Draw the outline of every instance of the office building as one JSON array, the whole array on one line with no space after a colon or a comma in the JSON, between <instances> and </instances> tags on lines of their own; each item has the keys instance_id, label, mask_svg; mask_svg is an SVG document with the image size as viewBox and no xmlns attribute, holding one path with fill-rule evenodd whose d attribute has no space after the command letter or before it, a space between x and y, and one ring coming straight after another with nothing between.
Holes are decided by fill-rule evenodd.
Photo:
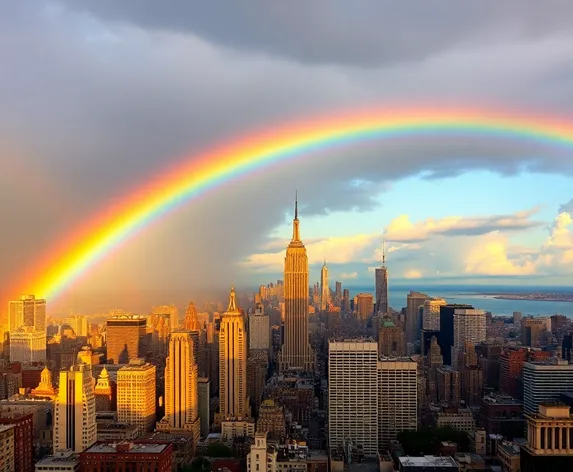
<instances>
[{"instance_id":1,"label":"office building","mask_svg":"<svg viewBox=\"0 0 573 472\"><path fill-rule=\"evenodd\" d=\"M456 310L474 310L473 306L465 304L449 304L444 306L440 306L440 325L438 341L444 360L444 365L452 365L452 350L454 343L454 314Z\"/></svg>"},{"instance_id":2,"label":"office building","mask_svg":"<svg viewBox=\"0 0 573 472\"><path fill-rule=\"evenodd\" d=\"M405 328L406 340L407 343L414 343L419 340L421 330L420 309L430 297L425 294L413 291L410 291L407 297Z\"/></svg>"},{"instance_id":3,"label":"office building","mask_svg":"<svg viewBox=\"0 0 573 472\"><path fill-rule=\"evenodd\" d=\"M21 327L10 332L10 358L11 362L30 363L46 361L46 335L45 331L38 331L31 327Z\"/></svg>"},{"instance_id":4,"label":"office building","mask_svg":"<svg viewBox=\"0 0 573 472\"><path fill-rule=\"evenodd\" d=\"M447 303L446 300L439 298L432 298L424 301L423 307L422 322L422 329L426 331L440 331L440 310L442 306L446 306Z\"/></svg>"},{"instance_id":5,"label":"office building","mask_svg":"<svg viewBox=\"0 0 573 472\"><path fill-rule=\"evenodd\" d=\"M401 327L395 325L395 323L389 318L384 318L379 329L378 343L379 349L379 355L387 357L400 357L406 355L405 336Z\"/></svg>"},{"instance_id":6,"label":"office building","mask_svg":"<svg viewBox=\"0 0 573 472\"><path fill-rule=\"evenodd\" d=\"M211 422L210 386L210 382L208 378L202 377L198 377L198 413L200 420L200 436L206 439L209 434Z\"/></svg>"},{"instance_id":7,"label":"office building","mask_svg":"<svg viewBox=\"0 0 573 472\"><path fill-rule=\"evenodd\" d=\"M323 312L327 311L329 306L330 300L330 292L328 276L328 269L326 265L326 261L324 261L324 264L321 270L321 274L320 289L321 297L320 310Z\"/></svg>"},{"instance_id":8,"label":"office building","mask_svg":"<svg viewBox=\"0 0 573 472\"><path fill-rule=\"evenodd\" d=\"M550 319L543 317L527 317L522 319L521 325L522 329L522 343L524 346L535 347L541 347L541 335L546 331L550 330Z\"/></svg>"},{"instance_id":9,"label":"office building","mask_svg":"<svg viewBox=\"0 0 573 472\"><path fill-rule=\"evenodd\" d=\"M310 346L308 323L308 260L305 247L300 237L297 200L295 203L295 213L293 221L293 233L292 238L286 250L284 276L284 342L278 358L279 371L283 372L293 370L313 372L315 364L314 354Z\"/></svg>"},{"instance_id":10,"label":"office building","mask_svg":"<svg viewBox=\"0 0 573 472\"><path fill-rule=\"evenodd\" d=\"M283 441L286 437L286 423L284 407L280 405L272 399L267 399L262 402L259 411L258 418L256 424L256 433L269 433Z\"/></svg>"},{"instance_id":11,"label":"office building","mask_svg":"<svg viewBox=\"0 0 573 472\"><path fill-rule=\"evenodd\" d=\"M14 331L21 327L31 328L36 331L45 332L46 328L46 301L42 299L36 299L34 295L30 295L26 294L21 296L21 300L9 301L9 331Z\"/></svg>"},{"instance_id":12,"label":"office building","mask_svg":"<svg viewBox=\"0 0 573 472\"><path fill-rule=\"evenodd\" d=\"M378 378L378 410L378 434L379 448L385 450L389 447L390 441L395 440L399 432L407 430L417 430L417 394L418 390L417 375L417 363L410 358L382 358L377 362Z\"/></svg>"},{"instance_id":13,"label":"office building","mask_svg":"<svg viewBox=\"0 0 573 472\"><path fill-rule=\"evenodd\" d=\"M464 351L466 347L466 342L474 346L486 340L486 316L485 311L474 309L455 309L453 318L454 326L454 336L452 350L452 366L455 368L460 368L462 364Z\"/></svg>"},{"instance_id":14,"label":"office building","mask_svg":"<svg viewBox=\"0 0 573 472\"><path fill-rule=\"evenodd\" d=\"M64 319L64 323L69 325L73 330L77 337L87 337L89 333L88 328L88 318L83 315L72 315Z\"/></svg>"},{"instance_id":15,"label":"office building","mask_svg":"<svg viewBox=\"0 0 573 472\"><path fill-rule=\"evenodd\" d=\"M143 435L153 430L156 422L156 367L139 358L131 359L129 365L125 366L118 370L117 375L117 403L118 421L121 423L134 425L138 427L139 435Z\"/></svg>"},{"instance_id":16,"label":"office building","mask_svg":"<svg viewBox=\"0 0 573 472\"><path fill-rule=\"evenodd\" d=\"M350 300L350 294L348 289L344 289L343 291L342 304L342 311L346 312L350 312L351 311Z\"/></svg>"},{"instance_id":17,"label":"office building","mask_svg":"<svg viewBox=\"0 0 573 472\"><path fill-rule=\"evenodd\" d=\"M58 395L54 406L54 422L53 443L54 453L67 450L79 453L96 442L97 437L95 400L94 389L95 385L90 366L85 364L78 364L60 371Z\"/></svg>"},{"instance_id":18,"label":"office building","mask_svg":"<svg viewBox=\"0 0 573 472\"><path fill-rule=\"evenodd\" d=\"M358 293L355 298L356 302L355 309L357 318L365 322L372 316L374 307L373 297L372 294L366 293Z\"/></svg>"},{"instance_id":19,"label":"office building","mask_svg":"<svg viewBox=\"0 0 573 472\"><path fill-rule=\"evenodd\" d=\"M82 472L133 471L143 471L168 472L173 471L173 446L169 442L149 441L117 442L99 442L83 451L80 455L81 468Z\"/></svg>"},{"instance_id":20,"label":"office building","mask_svg":"<svg viewBox=\"0 0 573 472\"><path fill-rule=\"evenodd\" d=\"M236 304L236 295L233 287L230 292L229 306L226 312L222 314L219 336L219 399L220 419L241 418L249 416L249 411L247 387L247 339L243 314Z\"/></svg>"},{"instance_id":21,"label":"office building","mask_svg":"<svg viewBox=\"0 0 573 472\"><path fill-rule=\"evenodd\" d=\"M551 471L560 471L573 470L573 417L569 406L556 403L541 403L537 410L526 414L527 428L527 444L521 448L521 471L526 472Z\"/></svg>"},{"instance_id":22,"label":"office building","mask_svg":"<svg viewBox=\"0 0 573 472\"><path fill-rule=\"evenodd\" d=\"M389 312L388 293L388 271L385 262L385 245L384 243L383 252L383 258L381 267L375 269L375 306L374 313L377 314L379 313L384 314Z\"/></svg>"},{"instance_id":23,"label":"office building","mask_svg":"<svg viewBox=\"0 0 573 472\"><path fill-rule=\"evenodd\" d=\"M131 358L145 357L147 346L145 345L146 335L146 318L141 316L121 314L108 319L106 323L107 327L107 358L109 363L118 364L128 364Z\"/></svg>"},{"instance_id":24,"label":"office building","mask_svg":"<svg viewBox=\"0 0 573 472\"><path fill-rule=\"evenodd\" d=\"M193 342L190 332L177 331L171 334L169 346L169 355L166 360L165 377L165 396L164 400L165 410L165 416L157 425L158 430L172 432L183 431L192 432L194 448L197 443L200 433L200 419L198 415L198 368L193 355Z\"/></svg>"},{"instance_id":25,"label":"office building","mask_svg":"<svg viewBox=\"0 0 573 472\"><path fill-rule=\"evenodd\" d=\"M80 472L80 467L79 454L71 452L61 452L50 456L46 456L37 463L35 467L35 472Z\"/></svg>"},{"instance_id":26,"label":"office building","mask_svg":"<svg viewBox=\"0 0 573 472\"><path fill-rule=\"evenodd\" d=\"M328 355L328 420L329 444L331 449L345 446L345 441L350 440L363 447L365 456L376 457L378 450L378 422L380 421L378 395L378 350L377 343L373 340L349 340L347 341L330 341Z\"/></svg>"},{"instance_id":27,"label":"office building","mask_svg":"<svg viewBox=\"0 0 573 472\"><path fill-rule=\"evenodd\" d=\"M564 360L550 359L550 360L538 362L526 362L523 367L523 389L524 413L527 415L535 414L541 404L559 401L561 393L573 392L573 366Z\"/></svg>"},{"instance_id":28,"label":"office building","mask_svg":"<svg viewBox=\"0 0 573 472\"><path fill-rule=\"evenodd\" d=\"M96 412L107 411L113 411L113 390L112 383L109 376L108 370L104 367L101 371L99 375L95 386L94 391L96 406Z\"/></svg>"},{"instance_id":29,"label":"office building","mask_svg":"<svg viewBox=\"0 0 573 472\"><path fill-rule=\"evenodd\" d=\"M177 329L179 324L178 313L178 309L173 305L163 305L152 307L152 317L154 316L157 318L163 318L167 327L169 328L169 332L173 332Z\"/></svg>"},{"instance_id":30,"label":"office building","mask_svg":"<svg viewBox=\"0 0 573 472\"><path fill-rule=\"evenodd\" d=\"M258 350L264 350L268 352L270 348L270 323L269 316L264 313L264 305L260 302L256 302L254 312L248 316L249 322L249 351Z\"/></svg>"}]
</instances>

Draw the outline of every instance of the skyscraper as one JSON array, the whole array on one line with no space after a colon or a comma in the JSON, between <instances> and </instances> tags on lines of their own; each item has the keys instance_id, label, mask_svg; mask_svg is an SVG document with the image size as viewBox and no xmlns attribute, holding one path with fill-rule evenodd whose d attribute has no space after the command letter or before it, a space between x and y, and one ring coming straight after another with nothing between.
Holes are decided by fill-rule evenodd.
<instances>
[{"instance_id":1,"label":"skyscraper","mask_svg":"<svg viewBox=\"0 0 573 472\"><path fill-rule=\"evenodd\" d=\"M138 427L138 433L140 436L152 431L156 421L156 367L144 361L143 359L137 358L130 360L129 365L125 366L118 370L117 375L117 409L119 422L134 425Z\"/></svg>"},{"instance_id":2,"label":"skyscraper","mask_svg":"<svg viewBox=\"0 0 573 472\"><path fill-rule=\"evenodd\" d=\"M236 295L233 287L230 292L229 308L222 314L219 336L219 402L221 419L234 418L241 418L249 416L247 393L247 341L243 314L236 304Z\"/></svg>"},{"instance_id":3,"label":"skyscraper","mask_svg":"<svg viewBox=\"0 0 573 472\"><path fill-rule=\"evenodd\" d=\"M46 301L42 299L36 299L34 295L25 294L21 296L21 300L11 301L9 303L9 330L12 331L24 326L33 328L36 331L45 332L46 326Z\"/></svg>"},{"instance_id":4,"label":"skyscraper","mask_svg":"<svg viewBox=\"0 0 573 472\"><path fill-rule=\"evenodd\" d=\"M97 439L95 398L94 391L95 382L91 372L91 366L80 363L60 372L58 395L56 399L54 410L54 435L53 444L54 452L69 450L77 453L81 452L95 443Z\"/></svg>"},{"instance_id":5,"label":"skyscraper","mask_svg":"<svg viewBox=\"0 0 573 472\"><path fill-rule=\"evenodd\" d=\"M327 311L330 299L330 293L328 277L328 269L326 265L326 261L325 260L322 268L321 273L320 289L321 291L321 311Z\"/></svg>"},{"instance_id":6,"label":"skyscraper","mask_svg":"<svg viewBox=\"0 0 573 472\"><path fill-rule=\"evenodd\" d=\"M347 341L330 341L328 353L328 419L329 443L331 448L344 447L345 441L352 441L357 445L363 445L365 455L375 457L378 452L378 431L379 413L378 394L379 390L378 379L378 350L377 343L373 340L351 340Z\"/></svg>"},{"instance_id":7,"label":"skyscraper","mask_svg":"<svg viewBox=\"0 0 573 472\"><path fill-rule=\"evenodd\" d=\"M293 234L292 239L286 251L284 278L285 315L284 326L284 341L278 363L280 371L297 370L310 372L314 370L314 356L309 341L308 316L308 260L305 247L300 238L297 202L295 200L295 213L293 223Z\"/></svg>"},{"instance_id":8,"label":"skyscraper","mask_svg":"<svg viewBox=\"0 0 573 472\"><path fill-rule=\"evenodd\" d=\"M417 429L417 395L418 391L417 378L417 363L410 358L382 358L378 363L378 385L379 417L378 426L379 448L383 450L388 448L390 441L396 439L396 435L401 431Z\"/></svg>"},{"instance_id":9,"label":"skyscraper","mask_svg":"<svg viewBox=\"0 0 573 472\"><path fill-rule=\"evenodd\" d=\"M264 350L268 351L270 348L270 323L269 316L264 313L264 307L262 303L258 302L255 307L254 313L249 315L249 351L256 350Z\"/></svg>"},{"instance_id":10,"label":"skyscraper","mask_svg":"<svg viewBox=\"0 0 573 472\"><path fill-rule=\"evenodd\" d=\"M420 331L420 322L419 309L429 297L428 295L414 291L410 291L407 297L406 317L405 324L406 341L409 343L413 343L419 339Z\"/></svg>"},{"instance_id":11,"label":"skyscraper","mask_svg":"<svg viewBox=\"0 0 573 472\"><path fill-rule=\"evenodd\" d=\"M181 430L193 432L194 445L196 445L200 432L200 420L198 414L198 368L193 355L193 341L190 332L177 331L171 334L169 346L169 354L166 361L165 376L165 416L157 425L157 429L165 431L174 431Z\"/></svg>"},{"instance_id":12,"label":"skyscraper","mask_svg":"<svg viewBox=\"0 0 573 472\"><path fill-rule=\"evenodd\" d=\"M454 330L454 335L452 351L452 367L459 369L463 363L463 354L467 342L474 346L478 343L486 340L486 318L485 311L477 309L455 309L453 318Z\"/></svg>"},{"instance_id":13,"label":"skyscraper","mask_svg":"<svg viewBox=\"0 0 573 472\"><path fill-rule=\"evenodd\" d=\"M389 308L388 299L388 273L387 268L385 264L385 241L383 247L382 263L381 267L375 269L375 290L376 294L375 303L375 314L382 313L388 313Z\"/></svg>"},{"instance_id":14,"label":"skyscraper","mask_svg":"<svg viewBox=\"0 0 573 472\"><path fill-rule=\"evenodd\" d=\"M120 314L108 319L106 323L107 327L107 359L115 364L127 364L131 358L143 357L147 348L146 343L146 318L141 316L124 314Z\"/></svg>"}]
</instances>

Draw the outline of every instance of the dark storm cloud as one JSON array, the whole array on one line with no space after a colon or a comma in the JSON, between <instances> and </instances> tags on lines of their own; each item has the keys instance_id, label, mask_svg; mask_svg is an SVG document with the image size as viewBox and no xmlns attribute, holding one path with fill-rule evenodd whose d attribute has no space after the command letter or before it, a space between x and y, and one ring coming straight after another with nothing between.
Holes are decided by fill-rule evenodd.
<instances>
[{"instance_id":1,"label":"dark storm cloud","mask_svg":"<svg viewBox=\"0 0 573 472\"><path fill-rule=\"evenodd\" d=\"M573 45L566 27L565 3L541 11L537 8L482 10L468 4L445 13L431 10L422 17L408 15L402 2L386 12L311 3L305 8L284 10L286 3L264 2L255 10L250 3L225 5L226 15L217 14L211 3L170 2L170 9L157 2L4 2L0 7L0 58L4 72L0 77L0 165L9 170L17 157L20 171L0 172L0 220L8 223L0 239L0 282L7 279L100 211L187 156L261 128L332 111L366 106L478 104L567 111L573 104L573 87L569 74ZM329 211L370 209L392 181L421 173L433 179L481 168L511 174L530 166L545 172L572 173L566 151L524 142L482 142L476 138L443 140L428 137L384 142L374 141L355 146L320 151L229 183L165 219L129 242L101 267L98 283L108 287L113 274L134 284L204 287L243 276L234 264L266 241L268 233L290 213L294 189L298 187L305 218ZM551 89L542 85L550 77ZM539 23L529 21L536 13Z\"/></svg>"},{"instance_id":2,"label":"dark storm cloud","mask_svg":"<svg viewBox=\"0 0 573 472\"><path fill-rule=\"evenodd\" d=\"M167 3L150 0L65 0L68 5L79 10L88 11L102 19L128 22L143 28L192 33L225 47L282 56L312 64L325 63L376 66L397 62L423 60L441 51L450 49L454 46L488 43L507 36L537 37L572 27L573 4L566 0L503 2L492 0L477 2L456 2L441 0L431 2L363 0L349 2L345 0L317 0L310 2L277 2L261 0L250 0L239 2L190 2L186 0L175 0Z\"/></svg>"}]
</instances>

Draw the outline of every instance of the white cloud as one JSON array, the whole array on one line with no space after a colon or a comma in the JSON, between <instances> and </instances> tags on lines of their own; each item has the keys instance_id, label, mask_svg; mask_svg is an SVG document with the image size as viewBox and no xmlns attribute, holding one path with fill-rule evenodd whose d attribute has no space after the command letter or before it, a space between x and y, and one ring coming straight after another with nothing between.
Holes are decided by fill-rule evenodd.
<instances>
[{"instance_id":1,"label":"white cloud","mask_svg":"<svg viewBox=\"0 0 573 472\"><path fill-rule=\"evenodd\" d=\"M358 277L358 272L354 271L355 272L348 273L344 273L340 274L340 279L345 280L353 279L357 279Z\"/></svg>"}]
</instances>

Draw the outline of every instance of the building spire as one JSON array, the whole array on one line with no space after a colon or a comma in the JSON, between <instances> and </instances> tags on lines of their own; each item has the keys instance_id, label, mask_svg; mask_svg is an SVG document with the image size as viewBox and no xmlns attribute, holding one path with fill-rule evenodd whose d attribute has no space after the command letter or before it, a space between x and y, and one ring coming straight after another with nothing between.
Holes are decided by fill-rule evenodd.
<instances>
[{"instance_id":1,"label":"building spire","mask_svg":"<svg viewBox=\"0 0 573 472\"><path fill-rule=\"evenodd\" d=\"M234 313L238 312L237 306L236 303L236 297L234 285L233 285L231 289L230 294L229 304L227 312L232 313Z\"/></svg>"},{"instance_id":2,"label":"building spire","mask_svg":"<svg viewBox=\"0 0 573 472\"><path fill-rule=\"evenodd\" d=\"M385 243L385 235L383 238L383 244L382 261L382 266L385 266L385 258L386 254Z\"/></svg>"},{"instance_id":3,"label":"building spire","mask_svg":"<svg viewBox=\"0 0 573 472\"><path fill-rule=\"evenodd\" d=\"M295 241L300 241L299 225L298 214L298 198L297 191L295 191L295 208L293 224L293 235L292 240Z\"/></svg>"}]
</instances>

